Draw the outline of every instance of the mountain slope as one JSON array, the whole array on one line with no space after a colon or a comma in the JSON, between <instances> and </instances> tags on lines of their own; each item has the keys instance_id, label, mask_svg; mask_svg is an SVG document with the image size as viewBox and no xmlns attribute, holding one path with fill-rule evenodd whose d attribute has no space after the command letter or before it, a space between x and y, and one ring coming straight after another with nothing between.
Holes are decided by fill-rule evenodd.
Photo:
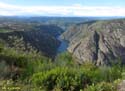
<instances>
[{"instance_id":1,"label":"mountain slope","mask_svg":"<svg viewBox=\"0 0 125 91\"><path fill-rule=\"evenodd\" d=\"M29 44L31 47L39 52L40 52L44 55L49 57L54 58L57 52L57 50L60 44L60 41L56 38L62 33L62 29L56 26L52 25L41 25L39 26L32 26L31 30L27 29L27 27L23 27L23 30L25 31L21 31L17 30L19 31L14 30L16 31L11 31L11 30L7 32L1 32L0 35L0 39L4 40L10 47L14 47L18 45L18 47L22 47L21 46L24 42L24 48L25 50L29 50L28 47ZM18 41L18 42L22 42L20 43L14 43ZM9 29L11 28L13 27L9 27ZM21 27L23 26L21 25L20 25ZM21 28L20 30L22 30Z\"/></svg>"},{"instance_id":2,"label":"mountain slope","mask_svg":"<svg viewBox=\"0 0 125 91\"><path fill-rule=\"evenodd\" d=\"M65 32L62 36L64 39L69 41L69 44L68 51L72 53L74 57L75 57L78 59L79 63L82 63L86 61L91 61L97 65L101 65L108 64L112 63L112 60L114 63L116 59L118 59L122 60L123 63L125 63L125 28L125 19L118 19L118 20L100 21L95 22L93 23L81 24L77 26L77 25L69 30L70 31Z\"/></svg>"}]
</instances>

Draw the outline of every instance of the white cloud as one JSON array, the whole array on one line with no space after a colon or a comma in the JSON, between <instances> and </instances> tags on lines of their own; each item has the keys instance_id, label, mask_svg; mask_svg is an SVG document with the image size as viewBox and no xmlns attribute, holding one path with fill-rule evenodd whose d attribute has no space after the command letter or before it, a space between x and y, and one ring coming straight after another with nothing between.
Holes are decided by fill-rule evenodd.
<instances>
[{"instance_id":1,"label":"white cloud","mask_svg":"<svg viewBox=\"0 0 125 91\"><path fill-rule=\"evenodd\" d=\"M71 6L20 6L12 5L0 2L0 15L12 16L15 15L36 15L40 16L38 15L45 16L56 16L60 15L61 16L125 16L125 7L111 7L107 6L109 7L100 6L96 7L97 6L83 6L79 4L75 4Z\"/></svg>"}]
</instances>

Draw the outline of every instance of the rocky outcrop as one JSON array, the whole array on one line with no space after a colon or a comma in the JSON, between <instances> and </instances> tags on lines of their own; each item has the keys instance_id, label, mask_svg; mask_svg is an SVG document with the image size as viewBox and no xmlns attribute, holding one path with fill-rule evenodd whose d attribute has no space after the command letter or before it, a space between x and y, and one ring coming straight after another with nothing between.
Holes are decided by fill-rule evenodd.
<instances>
[{"instance_id":1,"label":"rocky outcrop","mask_svg":"<svg viewBox=\"0 0 125 91\"><path fill-rule=\"evenodd\" d=\"M119 20L115 20L105 21L100 21L90 24L82 24L75 29L75 30L70 30L68 31L72 32L73 31L73 34L71 33L70 34L72 34L71 37L65 39L68 40L70 43L68 49L68 51L72 53L75 58L77 58L79 63L84 63L86 61L90 61L96 64L97 65L103 65L107 64L108 65L112 63L113 62L118 62L118 59L122 60L123 63L125 63L125 20L123 19ZM63 36L67 36L65 32L63 35ZM77 32L75 34L74 31ZM69 34L67 35L69 36Z\"/></svg>"}]
</instances>

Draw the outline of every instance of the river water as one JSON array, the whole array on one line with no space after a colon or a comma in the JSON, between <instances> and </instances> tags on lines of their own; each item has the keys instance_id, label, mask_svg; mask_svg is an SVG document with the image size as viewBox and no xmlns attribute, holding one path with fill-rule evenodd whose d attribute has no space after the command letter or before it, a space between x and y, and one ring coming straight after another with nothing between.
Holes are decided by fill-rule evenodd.
<instances>
[{"instance_id":1,"label":"river water","mask_svg":"<svg viewBox=\"0 0 125 91\"><path fill-rule=\"evenodd\" d=\"M68 43L68 41L64 40L59 37L58 38L58 39L61 43L58 49L58 53L61 53L67 51Z\"/></svg>"}]
</instances>

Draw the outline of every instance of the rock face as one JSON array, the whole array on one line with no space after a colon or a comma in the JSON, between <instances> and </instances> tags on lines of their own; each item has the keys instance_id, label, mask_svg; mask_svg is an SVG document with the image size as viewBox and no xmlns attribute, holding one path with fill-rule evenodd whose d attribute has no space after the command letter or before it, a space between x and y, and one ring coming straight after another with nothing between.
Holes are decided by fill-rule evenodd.
<instances>
[{"instance_id":1,"label":"rock face","mask_svg":"<svg viewBox=\"0 0 125 91\"><path fill-rule=\"evenodd\" d=\"M125 20L123 19L120 20L116 20L102 21L98 21L90 24L81 24L75 28L71 28L69 31L65 32L62 36L64 39L69 41L69 44L68 51L72 53L75 58L79 60L78 61L79 63L83 63L86 61L90 61L96 64L97 65L102 65L106 64L107 65L112 63L113 62L117 62L119 58L124 64L125 62Z\"/></svg>"}]
</instances>

